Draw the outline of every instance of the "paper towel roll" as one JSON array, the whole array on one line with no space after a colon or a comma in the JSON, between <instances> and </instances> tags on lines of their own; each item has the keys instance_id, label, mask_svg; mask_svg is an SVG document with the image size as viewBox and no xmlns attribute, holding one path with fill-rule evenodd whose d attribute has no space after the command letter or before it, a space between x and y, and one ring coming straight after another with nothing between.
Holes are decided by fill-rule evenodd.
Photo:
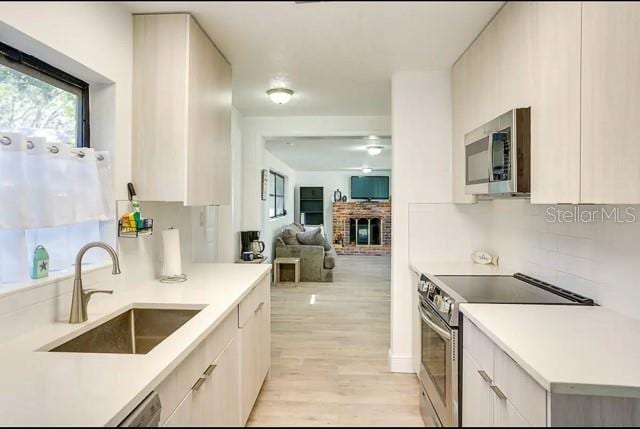
<instances>
[{"instance_id":1,"label":"paper towel roll","mask_svg":"<svg viewBox=\"0 0 640 429\"><path fill-rule=\"evenodd\" d=\"M162 232L163 246L163 259L162 276L169 277L180 276L182 274L181 259L180 240L179 229L169 229Z\"/></svg>"}]
</instances>

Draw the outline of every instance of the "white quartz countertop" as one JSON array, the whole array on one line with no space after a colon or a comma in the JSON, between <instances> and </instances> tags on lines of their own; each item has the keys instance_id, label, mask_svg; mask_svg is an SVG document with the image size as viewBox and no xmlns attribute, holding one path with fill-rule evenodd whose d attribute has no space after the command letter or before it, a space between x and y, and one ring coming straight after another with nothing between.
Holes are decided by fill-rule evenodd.
<instances>
[{"instance_id":1,"label":"white quartz countertop","mask_svg":"<svg viewBox=\"0 0 640 429\"><path fill-rule=\"evenodd\" d=\"M461 304L461 312L476 325L540 384L547 390L555 393L631 397L640 398L640 321L628 318L601 307L566 306L556 305L517 305Z\"/></svg>"},{"instance_id":2,"label":"white quartz countertop","mask_svg":"<svg viewBox=\"0 0 640 429\"><path fill-rule=\"evenodd\" d=\"M155 281L118 290L111 296L101 295L94 297L89 305L89 321L76 325L60 322L47 324L11 342L0 344L0 426L115 426L190 353L269 272L271 265L215 264L196 264L188 267L189 281L181 284L165 284ZM121 313L124 308L143 307L205 308L146 355L51 353L38 350L61 338L70 339Z\"/></svg>"},{"instance_id":3,"label":"white quartz countertop","mask_svg":"<svg viewBox=\"0 0 640 429\"><path fill-rule=\"evenodd\" d=\"M491 265L474 264L471 260L465 261L456 261L444 262L420 260L410 260L410 268L417 273L421 274L442 275L513 275L514 271L506 267Z\"/></svg>"}]
</instances>

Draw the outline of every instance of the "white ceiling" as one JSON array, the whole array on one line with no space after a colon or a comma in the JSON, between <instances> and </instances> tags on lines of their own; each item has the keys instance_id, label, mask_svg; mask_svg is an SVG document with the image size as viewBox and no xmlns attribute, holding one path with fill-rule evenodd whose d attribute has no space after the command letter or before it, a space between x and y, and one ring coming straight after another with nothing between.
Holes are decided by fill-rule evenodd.
<instances>
[{"instance_id":1,"label":"white ceiling","mask_svg":"<svg viewBox=\"0 0 640 429\"><path fill-rule=\"evenodd\" d=\"M269 138L266 142L266 149L296 171L330 171L341 170L358 171L365 167L369 167L375 170L391 170L391 139L387 137L371 140L364 137L317 137ZM372 144L383 146L383 150L381 154L374 156L368 154L366 147Z\"/></svg>"},{"instance_id":2,"label":"white ceiling","mask_svg":"<svg viewBox=\"0 0 640 429\"><path fill-rule=\"evenodd\" d=\"M498 10L504 2L317 2L297 4L293 1L273 2L199 2L195 1L151 2L124 2L125 7L135 13L168 12L191 12L233 65L233 103L245 116L304 115L390 115L390 77L394 71L411 71L451 66ZM276 105L270 102L265 91L280 81L296 92L288 105Z\"/></svg>"}]
</instances>

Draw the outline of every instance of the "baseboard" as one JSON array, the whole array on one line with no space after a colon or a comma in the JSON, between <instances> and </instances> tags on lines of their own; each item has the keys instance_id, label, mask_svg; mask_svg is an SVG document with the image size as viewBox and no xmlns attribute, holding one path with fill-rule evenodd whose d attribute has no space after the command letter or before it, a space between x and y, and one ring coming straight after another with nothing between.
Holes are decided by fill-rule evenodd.
<instances>
[{"instance_id":1,"label":"baseboard","mask_svg":"<svg viewBox=\"0 0 640 429\"><path fill-rule=\"evenodd\" d=\"M389 349L389 367L391 372L396 373L415 373L415 370L413 362L413 357L410 355L393 355Z\"/></svg>"}]
</instances>

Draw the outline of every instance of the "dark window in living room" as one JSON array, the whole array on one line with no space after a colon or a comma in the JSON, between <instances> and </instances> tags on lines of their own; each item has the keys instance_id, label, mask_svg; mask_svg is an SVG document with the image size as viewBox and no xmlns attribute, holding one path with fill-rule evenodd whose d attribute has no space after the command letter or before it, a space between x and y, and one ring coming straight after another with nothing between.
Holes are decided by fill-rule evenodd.
<instances>
[{"instance_id":1,"label":"dark window in living room","mask_svg":"<svg viewBox=\"0 0 640 429\"><path fill-rule=\"evenodd\" d=\"M287 213L285 206L285 177L277 172L270 171L269 190L269 198L268 202L269 206L269 217L271 218L284 217Z\"/></svg>"}]
</instances>

